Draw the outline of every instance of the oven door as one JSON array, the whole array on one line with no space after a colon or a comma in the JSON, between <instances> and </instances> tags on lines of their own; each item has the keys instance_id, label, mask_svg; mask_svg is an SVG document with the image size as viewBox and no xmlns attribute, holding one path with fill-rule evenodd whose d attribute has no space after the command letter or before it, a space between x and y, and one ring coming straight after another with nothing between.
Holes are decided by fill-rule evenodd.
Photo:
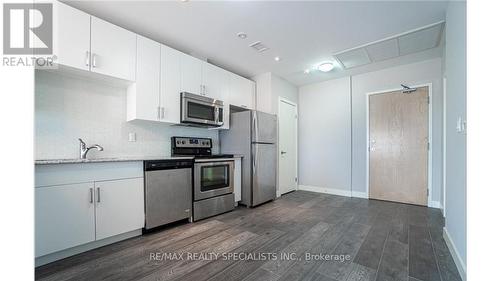
<instances>
[{"instance_id":1,"label":"oven door","mask_svg":"<svg viewBox=\"0 0 500 281\"><path fill-rule=\"evenodd\" d=\"M181 100L181 123L189 123L206 125L211 126L222 126L223 124L222 115L223 117L223 109L222 102L217 100L206 97L198 96L192 94L186 93L182 93Z\"/></svg>"},{"instance_id":2,"label":"oven door","mask_svg":"<svg viewBox=\"0 0 500 281\"><path fill-rule=\"evenodd\" d=\"M218 162L199 162L194 164L194 200L201 200L221 195L233 193L234 185L234 161L222 161Z\"/></svg>"}]
</instances>

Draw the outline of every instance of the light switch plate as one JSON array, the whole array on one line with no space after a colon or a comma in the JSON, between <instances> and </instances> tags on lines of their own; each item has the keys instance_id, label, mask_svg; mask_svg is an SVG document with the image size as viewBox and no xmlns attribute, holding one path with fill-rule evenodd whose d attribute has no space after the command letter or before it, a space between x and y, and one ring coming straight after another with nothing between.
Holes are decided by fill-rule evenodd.
<instances>
[{"instance_id":1,"label":"light switch plate","mask_svg":"<svg viewBox=\"0 0 500 281\"><path fill-rule=\"evenodd\" d=\"M128 137L128 141L131 142L136 142L136 133L134 132L130 133L129 133Z\"/></svg>"}]
</instances>

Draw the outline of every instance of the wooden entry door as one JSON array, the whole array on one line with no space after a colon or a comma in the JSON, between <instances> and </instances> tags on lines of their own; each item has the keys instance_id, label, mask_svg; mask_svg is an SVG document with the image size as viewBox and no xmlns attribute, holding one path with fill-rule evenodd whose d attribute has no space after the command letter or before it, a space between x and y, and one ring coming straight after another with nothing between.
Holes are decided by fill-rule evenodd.
<instances>
[{"instance_id":1,"label":"wooden entry door","mask_svg":"<svg viewBox=\"0 0 500 281\"><path fill-rule=\"evenodd\" d=\"M428 190L428 161L429 91L428 87L421 87L409 94L398 91L369 95L369 198L421 205L427 206Z\"/></svg>"}]
</instances>

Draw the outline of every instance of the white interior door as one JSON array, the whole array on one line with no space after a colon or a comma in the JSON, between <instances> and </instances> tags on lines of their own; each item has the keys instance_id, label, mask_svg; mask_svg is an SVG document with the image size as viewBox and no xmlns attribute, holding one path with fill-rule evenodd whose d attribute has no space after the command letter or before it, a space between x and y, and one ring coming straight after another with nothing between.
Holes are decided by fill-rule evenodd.
<instances>
[{"instance_id":1,"label":"white interior door","mask_svg":"<svg viewBox=\"0 0 500 281\"><path fill-rule=\"evenodd\" d=\"M279 104L279 180L279 187L280 195L297 189L297 105L281 100Z\"/></svg>"}]
</instances>

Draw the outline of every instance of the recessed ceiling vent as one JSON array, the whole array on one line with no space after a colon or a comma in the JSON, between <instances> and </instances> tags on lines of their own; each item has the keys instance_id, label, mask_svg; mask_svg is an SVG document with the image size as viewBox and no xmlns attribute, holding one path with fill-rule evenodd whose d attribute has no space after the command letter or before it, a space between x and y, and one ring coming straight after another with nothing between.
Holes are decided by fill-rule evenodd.
<instances>
[{"instance_id":1,"label":"recessed ceiling vent","mask_svg":"<svg viewBox=\"0 0 500 281\"><path fill-rule=\"evenodd\" d=\"M256 42L254 42L248 46L254 49L259 52L263 52L269 49L268 47L263 44L259 41Z\"/></svg>"},{"instance_id":2,"label":"recessed ceiling vent","mask_svg":"<svg viewBox=\"0 0 500 281\"><path fill-rule=\"evenodd\" d=\"M444 20L436 23L393 36L336 53L333 55L344 69L348 69L372 63L394 58L418 52L437 47L440 42L444 25Z\"/></svg>"}]
</instances>

